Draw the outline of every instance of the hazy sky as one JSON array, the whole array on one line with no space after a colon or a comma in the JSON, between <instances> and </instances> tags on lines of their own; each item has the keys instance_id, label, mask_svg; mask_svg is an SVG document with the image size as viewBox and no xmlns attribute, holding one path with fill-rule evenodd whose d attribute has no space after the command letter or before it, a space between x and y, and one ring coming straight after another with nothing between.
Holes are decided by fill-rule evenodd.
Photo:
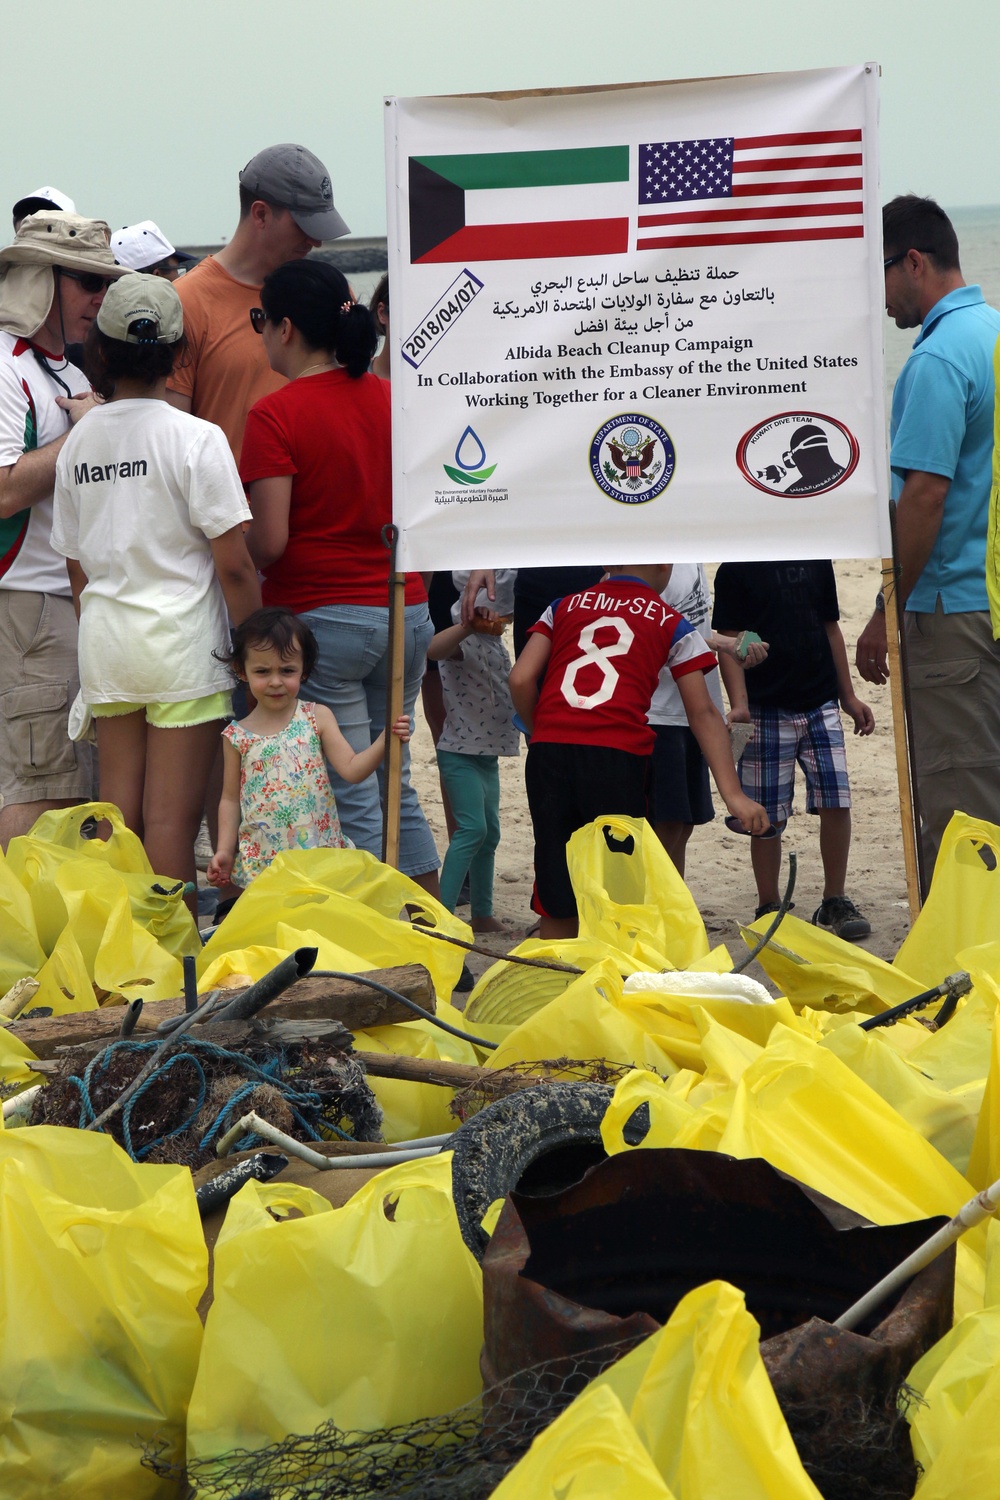
<instances>
[{"instance_id":1,"label":"hazy sky","mask_svg":"<svg viewBox=\"0 0 1000 1500\"><path fill-rule=\"evenodd\" d=\"M89 6L57 0L31 6L2 0L3 77L0 93L0 212L34 187L50 182L73 196L80 211L107 219L114 228L150 216L178 243L214 242L230 235L237 215L237 172L259 148L281 140L302 141L330 168L337 205L356 234L385 233L382 97L654 80L876 62L881 64L883 196L906 190L932 193L948 207L1000 203L1000 91L996 86L1000 17L998 0L844 0L813 6L787 0L463 0L175 0L150 8L115 0Z\"/></svg>"}]
</instances>

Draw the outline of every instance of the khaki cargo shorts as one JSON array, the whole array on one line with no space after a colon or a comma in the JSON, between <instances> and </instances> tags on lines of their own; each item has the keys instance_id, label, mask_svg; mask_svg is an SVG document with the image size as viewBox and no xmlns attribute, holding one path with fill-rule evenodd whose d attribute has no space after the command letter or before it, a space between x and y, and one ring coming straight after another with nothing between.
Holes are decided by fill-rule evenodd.
<instances>
[{"instance_id":1,"label":"khaki cargo shorts","mask_svg":"<svg viewBox=\"0 0 1000 1500\"><path fill-rule=\"evenodd\" d=\"M68 712L79 686L77 655L77 623L71 598L0 588L0 792L6 805L61 799L90 800L94 792L91 746L72 742L67 731Z\"/></svg>"}]
</instances>

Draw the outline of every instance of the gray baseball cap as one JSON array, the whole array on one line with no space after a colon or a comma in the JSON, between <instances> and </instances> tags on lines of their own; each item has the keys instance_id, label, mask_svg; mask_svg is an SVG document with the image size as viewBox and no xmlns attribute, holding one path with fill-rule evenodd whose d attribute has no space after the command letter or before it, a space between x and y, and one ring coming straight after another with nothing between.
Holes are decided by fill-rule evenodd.
<instances>
[{"instance_id":1,"label":"gray baseball cap","mask_svg":"<svg viewBox=\"0 0 1000 1500\"><path fill-rule=\"evenodd\" d=\"M330 177L323 163L305 147L290 142L265 148L251 159L240 174L239 181L243 188L269 202L287 208L303 233L316 240L329 241L349 234L350 230L335 208Z\"/></svg>"}]
</instances>

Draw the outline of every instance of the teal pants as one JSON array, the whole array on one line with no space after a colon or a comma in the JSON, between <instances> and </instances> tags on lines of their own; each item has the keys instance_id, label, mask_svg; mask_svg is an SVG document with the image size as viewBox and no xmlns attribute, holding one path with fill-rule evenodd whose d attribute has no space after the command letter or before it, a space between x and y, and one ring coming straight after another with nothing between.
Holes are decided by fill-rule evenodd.
<instances>
[{"instance_id":1,"label":"teal pants","mask_svg":"<svg viewBox=\"0 0 1000 1500\"><path fill-rule=\"evenodd\" d=\"M467 874L470 882L471 915L476 918L492 916L493 909L494 856L500 840L499 802L500 792L498 756L494 755L468 755L438 750L437 755L439 769L457 825L444 861L440 879L441 899L449 911L454 911L459 892Z\"/></svg>"}]
</instances>

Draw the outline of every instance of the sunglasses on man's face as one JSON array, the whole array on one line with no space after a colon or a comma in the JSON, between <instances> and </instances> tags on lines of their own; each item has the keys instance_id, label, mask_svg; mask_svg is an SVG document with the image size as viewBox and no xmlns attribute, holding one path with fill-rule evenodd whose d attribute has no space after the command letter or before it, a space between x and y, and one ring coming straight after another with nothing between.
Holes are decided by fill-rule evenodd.
<instances>
[{"instance_id":1,"label":"sunglasses on man's face","mask_svg":"<svg viewBox=\"0 0 1000 1500\"><path fill-rule=\"evenodd\" d=\"M73 280L78 283L84 292L89 295L93 295L106 290L112 285L112 280L95 273L78 273L60 267L60 276Z\"/></svg>"},{"instance_id":2,"label":"sunglasses on man's face","mask_svg":"<svg viewBox=\"0 0 1000 1500\"><path fill-rule=\"evenodd\" d=\"M263 309L259 307L254 307L249 310L250 321L254 331L258 334L262 334L264 325L266 321L267 316Z\"/></svg>"}]
</instances>

